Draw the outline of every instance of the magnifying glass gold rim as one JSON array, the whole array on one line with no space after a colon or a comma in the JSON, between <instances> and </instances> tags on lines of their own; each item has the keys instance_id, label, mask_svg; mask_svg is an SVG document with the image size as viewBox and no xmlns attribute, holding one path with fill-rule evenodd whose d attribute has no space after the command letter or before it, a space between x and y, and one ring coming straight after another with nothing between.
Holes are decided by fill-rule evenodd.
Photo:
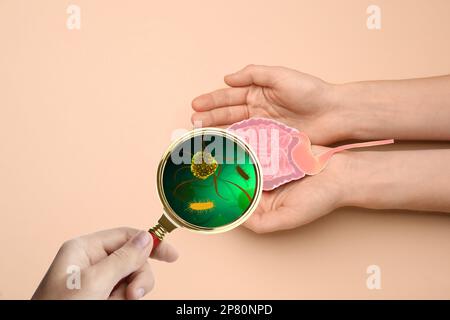
<instances>
[{"instance_id":1,"label":"magnifying glass gold rim","mask_svg":"<svg viewBox=\"0 0 450 320\"><path fill-rule=\"evenodd\" d=\"M187 133L172 143L165 152L158 166L157 177L157 184L158 194L163 205L164 213L156 226L149 230L154 233L161 241L165 234L177 227L183 227L194 232L211 234L224 232L233 229L247 220L257 207L259 203L262 193L262 170L258 159L253 149L238 136L226 130L218 128L202 128L195 129ZM163 172L166 164L173 150L182 143L199 135L217 135L231 140L239 145L244 151L248 153L254 165L256 173L256 181L255 194L252 202L243 215L236 220L226 225L218 227L203 227L195 225L184 220L175 213L167 201L163 188Z\"/></svg>"}]
</instances>

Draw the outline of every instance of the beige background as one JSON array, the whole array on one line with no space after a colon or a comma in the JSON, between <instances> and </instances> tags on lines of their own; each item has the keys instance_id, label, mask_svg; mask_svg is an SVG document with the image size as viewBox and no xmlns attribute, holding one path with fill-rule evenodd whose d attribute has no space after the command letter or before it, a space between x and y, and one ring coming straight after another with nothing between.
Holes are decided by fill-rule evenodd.
<instances>
[{"instance_id":1,"label":"beige background","mask_svg":"<svg viewBox=\"0 0 450 320\"><path fill-rule=\"evenodd\" d=\"M160 156L169 142L172 129L190 127L190 101L195 95L223 86L222 76L249 63L289 66L334 82L371 79L406 78L450 73L450 0L392 0L198 1L49 1L0 0L0 299L30 297L61 243L69 238L101 229L124 225L146 228L154 224L162 211L155 190L155 171ZM204 236L177 229L169 239L182 253L177 264L154 263L157 284L150 298L450 298L450 217L438 214L369 211L355 208L345 208L298 230L267 235L256 235L242 228L223 235ZM382 8L382 31L369 31L366 27L366 8L374 2ZM366 288L366 266L377 263L382 269L382 290L371 291ZM68 3L81 5L82 23L80 31L70 31L65 27Z\"/></svg>"}]
</instances>

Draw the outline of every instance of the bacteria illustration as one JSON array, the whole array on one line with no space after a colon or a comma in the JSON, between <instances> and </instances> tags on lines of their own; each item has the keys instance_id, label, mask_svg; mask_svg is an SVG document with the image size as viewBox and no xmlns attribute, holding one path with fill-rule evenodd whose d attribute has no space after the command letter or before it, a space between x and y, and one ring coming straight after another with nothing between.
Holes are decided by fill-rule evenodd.
<instances>
[{"instance_id":1,"label":"bacteria illustration","mask_svg":"<svg viewBox=\"0 0 450 320\"><path fill-rule=\"evenodd\" d=\"M221 136L207 135L203 136L196 136L196 139L187 140L172 151L164 170L163 183L164 193L168 204L181 218L190 223L208 227L226 224L240 218L252 204L261 181L261 173L253 161L255 157L249 154L244 143L234 136L229 139L225 139Z\"/></svg>"}]
</instances>

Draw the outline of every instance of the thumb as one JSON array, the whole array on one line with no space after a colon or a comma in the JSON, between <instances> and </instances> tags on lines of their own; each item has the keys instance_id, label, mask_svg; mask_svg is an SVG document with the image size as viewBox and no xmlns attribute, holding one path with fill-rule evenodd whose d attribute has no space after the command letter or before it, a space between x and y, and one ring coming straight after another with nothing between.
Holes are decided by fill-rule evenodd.
<instances>
[{"instance_id":1,"label":"thumb","mask_svg":"<svg viewBox=\"0 0 450 320\"><path fill-rule=\"evenodd\" d=\"M119 281L139 269L147 260L150 254L153 244L153 240L148 231L140 231L135 235L121 247L99 262L90 268L90 272L96 277L95 281L98 285L100 290L108 288L112 290Z\"/></svg>"},{"instance_id":2,"label":"thumb","mask_svg":"<svg viewBox=\"0 0 450 320\"><path fill-rule=\"evenodd\" d=\"M235 73L225 76L224 80L227 85L234 87L248 86L254 84L260 86L265 86L269 87L273 86L274 80L274 72L278 70L276 67L265 66L261 65L249 65Z\"/></svg>"}]
</instances>

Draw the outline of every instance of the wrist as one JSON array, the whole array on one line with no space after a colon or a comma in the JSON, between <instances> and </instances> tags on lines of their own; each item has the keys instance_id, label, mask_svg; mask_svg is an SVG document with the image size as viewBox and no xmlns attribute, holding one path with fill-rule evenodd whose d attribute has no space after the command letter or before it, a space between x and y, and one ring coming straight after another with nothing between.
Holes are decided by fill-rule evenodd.
<instances>
[{"instance_id":1,"label":"wrist","mask_svg":"<svg viewBox=\"0 0 450 320\"><path fill-rule=\"evenodd\" d=\"M398 198L396 194L402 190L397 184L395 176L392 171L398 164L381 152L373 151L361 151L357 152L348 152L346 155L348 159L346 169L342 174L343 187L342 196L342 206L351 206L368 208L373 209L384 209L392 206L396 198Z\"/></svg>"},{"instance_id":2,"label":"wrist","mask_svg":"<svg viewBox=\"0 0 450 320\"><path fill-rule=\"evenodd\" d=\"M318 175L323 174L326 181L326 185L331 188L326 192L333 194L334 202L334 209L347 206L356 206L357 204L362 202L359 187L360 175L361 177L360 168L361 164L358 158L358 152L344 152L335 154L324 172Z\"/></svg>"},{"instance_id":3,"label":"wrist","mask_svg":"<svg viewBox=\"0 0 450 320\"><path fill-rule=\"evenodd\" d=\"M363 170L365 158L356 152L346 152L345 155L347 159L345 169L341 173L340 179L341 183L341 206L356 206L363 207L367 200L365 196L367 192L365 186L360 182L363 177Z\"/></svg>"},{"instance_id":4,"label":"wrist","mask_svg":"<svg viewBox=\"0 0 450 320\"><path fill-rule=\"evenodd\" d=\"M338 116L341 127L342 135L344 139L356 139L360 140L384 138L385 133L383 128L387 127L394 117L389 99L378 93L377 84L373 82L355 82L351 83L332 85L332 103L334 111Z\"/></svg>"}]
</instances>

